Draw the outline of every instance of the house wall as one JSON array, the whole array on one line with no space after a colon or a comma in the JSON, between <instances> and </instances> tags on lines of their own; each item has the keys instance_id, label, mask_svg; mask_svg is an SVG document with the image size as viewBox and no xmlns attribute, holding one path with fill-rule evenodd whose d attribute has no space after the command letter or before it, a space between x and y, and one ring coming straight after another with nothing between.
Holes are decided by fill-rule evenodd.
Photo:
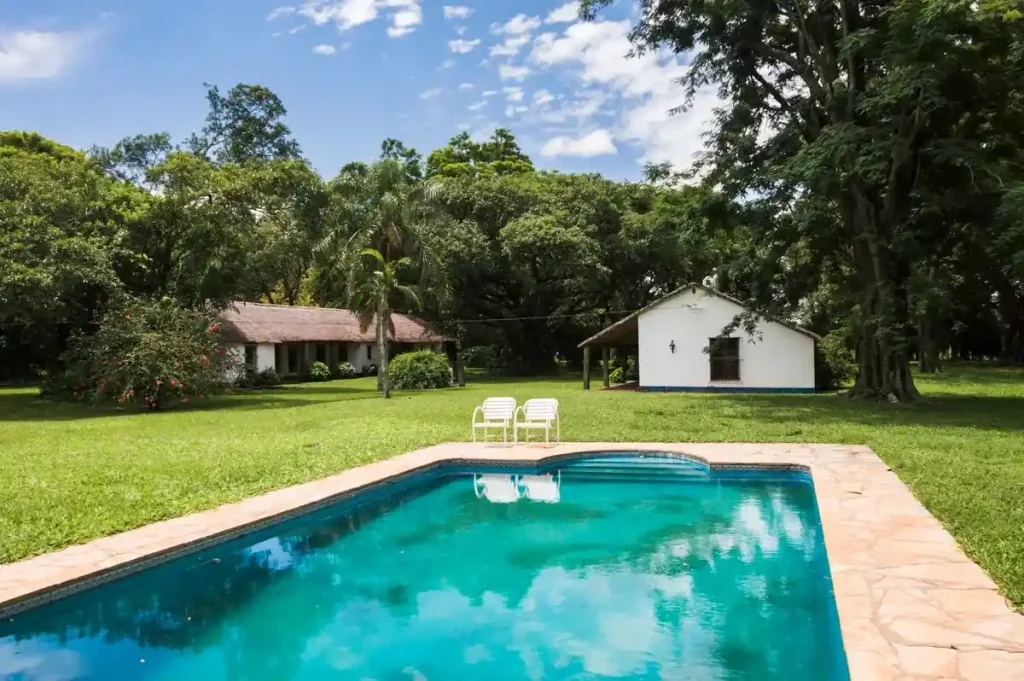
<instances>
[{"instance_id":1,"label":"house wall","mask_svg":"<svg viewBox=\"0 0 1024 681\"><path fill-rule=\"evenodd\" d=\"M350 343L346 345L348 354L347 361L358 371L362 371L364 367L370 364L379 364L379 351L376 343ZM370 359L367 358L367 348L370 348Z\"/></svg>"},{"instance_id":2,"label":"house wall","mask_svg":"<svg viewBox=\"0 0 1024 681\"><path fill-rule=\"evenodd\" d=\"M259 344L256 346L257 354L257 371L263 371L269 369L276 370L275 345L271 344Z\"/></svg>"},{"instance_id":3,"label":"house wall","mask_svg":"<svg viewBox=\"0 0 1024 681\"><path fill-rule=\"evenodd\" d=\"M699 290L695 292L686 291L655 305L638 316L639 369L639 385L642 389L697 390L763 390L814 391L814 339L777 323L762 321L757 328L762 337L750 337L740 328L730 335L740 338L740 382L711 383L709 355L703 352L710 338L719 336L722 330L742 309L739 305ZM670 342L675 342L674 354L670 348Z\"/></svg>"},{"instance_id":4,"label":"house wall","mask_svg":"<svg viewBox=\"0 0 1024 681\"><path fill-rule=\"evenodd\" d=\"M224 381L232 382L238 378L244 370L244 358L245 360L244 344L236 343L231 343L226 345L226 353L235 361L231 362L234 366L224 371Z\"/></svg>"}]
</instances>

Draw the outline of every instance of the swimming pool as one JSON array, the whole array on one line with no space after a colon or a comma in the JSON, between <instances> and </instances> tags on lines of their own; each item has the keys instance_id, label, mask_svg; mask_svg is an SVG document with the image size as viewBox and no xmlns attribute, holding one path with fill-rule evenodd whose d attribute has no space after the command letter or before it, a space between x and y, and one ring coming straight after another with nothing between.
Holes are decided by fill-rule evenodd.
<instances>
[{"instance_id":1,"label":"swimming pool","mask_svg":"<svg viewBox=\"0 0 1024 681\"><path fill-rule=\"evenodd\" d=\"M606 456L553 463L538 471L448 467L416 475L278 525L0 621L0 678L29 679L268 679L279 680L644 679L844 681L848 678L814 492L809 476L800 473L718 472L678 458ZM550 479L518 477L523 473L552 474Z\"/></svg>"}]
</instances>

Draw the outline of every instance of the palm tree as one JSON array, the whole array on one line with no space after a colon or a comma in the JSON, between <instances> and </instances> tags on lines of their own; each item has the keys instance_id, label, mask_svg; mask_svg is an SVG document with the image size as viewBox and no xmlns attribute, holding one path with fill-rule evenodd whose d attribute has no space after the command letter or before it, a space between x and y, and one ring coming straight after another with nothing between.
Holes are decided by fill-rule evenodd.
<instances>
[{"instance_id":1,"label":"palm tree","mask_svg":"<svg viewBox=\"0 0 1024 681\"><path fill-rule=\"evenodd\" d=\"M408 268L416 271L421 287L428 287L434 296L442 296L446 288L441 281L432 281L442 273L424 237L428 226L441 219L435 204L440 191L440 183L410 180L404 165L392 159L384 159L369 167L361 166L344 169L329 185L330 200L326 218L325 235L316 248L321 268L320 276L332 293L324 296L336 300L349 298L358 287L363 268L360 263L366 250L373 249L380 253L386 262L396 262L405 256L411 259ZM345 295L338 295L338 289L345 291Z\"/></svg>"},{"instance_id":2,"label":"palm tree","mask_svg":"<svg viewBox=\"0 0 1024 681\"><path fill-rule=\"evenodd\" d=\"M413 287L400 283L399 271L412 265L410 258L405 257L389 262L379 250L372 248L362 250L361 256L374 259L374 269L368 272L361 268L367 275L358 286L355 297L359 314L360 331L365 332L372 324L376 324L376 334L380 360L378 377L379 387L386 399L390 397L390 384L388 374L388 358L387 337L394 334L394 325L392 317L393 303L407 301L419 306L419 298Z\"/></svg>"}]
</instances>

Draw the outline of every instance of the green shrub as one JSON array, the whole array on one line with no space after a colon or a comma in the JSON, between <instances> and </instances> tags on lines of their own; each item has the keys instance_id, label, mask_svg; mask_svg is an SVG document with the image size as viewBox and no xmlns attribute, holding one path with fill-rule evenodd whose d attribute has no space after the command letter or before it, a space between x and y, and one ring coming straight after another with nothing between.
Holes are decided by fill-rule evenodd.
<instances>
[{"instance_id":1,"label":"green shrub","mask_svg":"<svg viewBox=\"0 0 1024 681\"><path fill-rule=\"evenodd\" d=\"M611 383L616 384L635 382L638 380L638 369L635 360L631 358L619 361L617 366L610 372L609 378Z\"/></svg>"},{"instance_id":2,"label":"green shrub","mask_svg":"<svg viewBox=\"0 0 1024 681\"><path fill-rule=\"evenodd\" d=\"M396 357L389 366L389 377L393 388L400 390L418 390L448 387L452 382L452 371L446 355L427 350L402 354Z\"/></svg>"},{"instance_id":3,"label":"green shrub","mask_svg":"<svg viewBox=\"0 0 1024 681\"><path fill-rule=\"evenodd\" d=\"M308 364L306 373L306 377L311 381L326 381L331 379L331 373L329 368L324 362L314 361Z\"/></svg>"},{"instance_id":4,"label":"green shrub","mask_svg":"<svg viewBox=\"0 0 1024 681\"><path fill-rule=\"evenodd\" d=\"M355 369L349 362L342 362L335 365L334 377L341 379L347 379L354 378L358 375Z\"/></svg>"},{"instance_id":5,"label":"green shrub","mask_svg":"<svg viewBox=\"0 0 1024 681\"><path fill-rule=\"evenodd\" d=\"M255 389L275 387L281 383L281 379L273 368L268 368L261 371L257 371L255 366L251 365L245 365L244 369L234 381L234 386L238 388L251 388Z\"/></svg>"},{"instance_id":6,"label":"green shrub","mask_svg":"<svg viewBox=\"0 0 1024 681\"><path fill-rule=\"evenodd\" d=\"M281 382L281 380L274 368L267 368L257 373L255 373L252 385L257 388L277 387Z\"/></svg>"},{"instance_id":7,"label":"green shrub","mask_svg":"<svg viewBox=\"0 0 1024 681\"><path fill-rule=\"evenodd\" d=\"M228 377L238 370L238 362L222 343L217 317L210 314L175 307L169 300L158 302L148 301L108 310L101 318L94 333L77 335L71 339L68 349L61 357L63 371L52 378L44 388L44 392L97 403L115 401L121 404L138 404L154 409L173 401L188 402L191 397L201 399L225 385Z\"/></svg>"},{"instance_id":8,"label":"green shrub","mask_svg":"<svg viewBox=\"0 0 1024 681\"><path fill-rule=\"evenodd\" d=\"M856 376L858 367L855 354L846 329L837 329L824 336L815 346L815 378L816 388L822 390L836 389L851 383Z\"/></svg>"}]
</instances>

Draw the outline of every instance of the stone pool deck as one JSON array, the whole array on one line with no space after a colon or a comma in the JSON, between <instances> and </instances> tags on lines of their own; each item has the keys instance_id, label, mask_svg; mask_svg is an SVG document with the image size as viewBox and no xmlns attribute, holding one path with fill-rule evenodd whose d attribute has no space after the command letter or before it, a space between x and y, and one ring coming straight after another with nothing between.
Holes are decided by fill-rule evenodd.
<instances>
[{"instance_id":1,"label":"stone pool deck","mask_svg":"<svg viewBox=\"0 0 1024 681\"><path fill-rule=\"evenodd\" d=\"M0 566L0 618L59 596L233 537L332 501L351 491L442 462L534 462L586 452L615 451L655 451L690 456L714 465L799 465L811 472L820 509L851 681L1024 681L1024 615L1012 611L989 577L961 551L951 536L869 448L839 445L594 443L507 447L451 442L349 470L332 477L284 489L189 516L161 522L13 564Z\"/></svg>"}]
</instances>

